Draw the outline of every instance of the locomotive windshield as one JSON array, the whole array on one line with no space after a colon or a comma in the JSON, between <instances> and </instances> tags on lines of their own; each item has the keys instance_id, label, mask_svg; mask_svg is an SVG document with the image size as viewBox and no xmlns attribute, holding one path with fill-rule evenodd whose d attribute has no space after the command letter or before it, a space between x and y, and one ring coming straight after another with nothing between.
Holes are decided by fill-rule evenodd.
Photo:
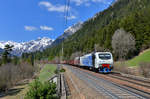
<instances>
[{"instance_id":1,"label":"locomotive windshield","mask_svg":"<svg viewBox=\"0 0 150 99\"><path fill-rule=\"evenodd\" d=\"M106 60L111 59L111 55L109 54L99 54L99 58L103 60Z\"/></svg>"}]
</instances>

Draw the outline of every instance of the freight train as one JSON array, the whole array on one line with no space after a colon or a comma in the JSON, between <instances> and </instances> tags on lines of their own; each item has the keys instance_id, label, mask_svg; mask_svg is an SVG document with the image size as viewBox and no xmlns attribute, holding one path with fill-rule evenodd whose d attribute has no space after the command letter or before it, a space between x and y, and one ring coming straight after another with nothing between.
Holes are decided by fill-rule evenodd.
<instances>
[{"instance_id":1,"label":"freight train","mask_svg":"<svg viewBox=\"0 0 150 99\"><path fill-rule=\"evenodd\" d=\"M77 57L73 60L68 61L64 62L71 65L74 65L80 67L87 68L98 72L107 73L111 72L113 68L113 57L111 53L109 52L95 52L93 53L87 54L83 56L79 57Z\"/></svg>"}]
</instances>

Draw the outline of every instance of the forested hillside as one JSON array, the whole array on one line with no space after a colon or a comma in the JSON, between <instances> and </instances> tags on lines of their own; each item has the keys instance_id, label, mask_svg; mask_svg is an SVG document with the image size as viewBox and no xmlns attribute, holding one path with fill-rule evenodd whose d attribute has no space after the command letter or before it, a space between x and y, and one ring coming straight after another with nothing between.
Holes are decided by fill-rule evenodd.
<instances>
[{"instance_id":1,"label":"forested hillside","mask_svg":"<svg viewBox=\"0 0 150 99\"><path fill-rule=\"evenodd\" d=\"M71 55L76 52L87 53L94 51L94 49L95 45L99 46L101 49L105 50L109 50L113 52L112 45L111 46L112 37L116 30L121 28L130 33L135 37L136 45L135 51L133 52L132 56L128 54L126 58L129 58L133 56L138 54L142 49L145 49L149 47L150 43L150 0L119 0L114 4L112 5L107 9L102 12L98 13L92 18L86 21L83 25L81 29L79 30L73 35L66 40L65 40L63 44L64 52L64 58L66 59L70 58ZM52 48L48 48L43 52L37 52L33 54L35 54L35 58L39 59L48 57L50 60L57 56L61 56L61 52L62 44L58 44L60 45L55 46Z\"/></svg>"}]
</instances>

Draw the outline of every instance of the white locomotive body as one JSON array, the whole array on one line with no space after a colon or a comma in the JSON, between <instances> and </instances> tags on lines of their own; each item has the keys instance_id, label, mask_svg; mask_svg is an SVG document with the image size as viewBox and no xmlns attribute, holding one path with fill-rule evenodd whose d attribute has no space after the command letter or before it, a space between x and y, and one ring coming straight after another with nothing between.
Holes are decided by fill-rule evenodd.
<instances>
[{"instance_id":1,"label":"white locomotive body","mask_svg":"<svg viewBox=\"0 0 150 99\"><path fill-rule=\"evenodd\" d=\"M93 53L87 54L79 58L78 59L79 66L84 67L93 68L91 69L98 70L100 72L105 72L103 73L111 72L113 68L113 57L111 53L109 52L97 52Z\"/></svg>"}]
</instances>

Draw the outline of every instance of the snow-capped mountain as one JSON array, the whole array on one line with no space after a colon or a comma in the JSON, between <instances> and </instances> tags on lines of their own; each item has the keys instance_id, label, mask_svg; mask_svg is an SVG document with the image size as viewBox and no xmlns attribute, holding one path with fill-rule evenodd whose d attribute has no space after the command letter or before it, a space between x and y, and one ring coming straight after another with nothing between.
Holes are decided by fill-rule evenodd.
<instances>
[{"instance_id":1,"label":"snow-capped mountain","mask_svg":"<svg viewBox=\"0 0 150 99\"><path fill-rule=\"evenodd\" d=\"M82 27L83 23L84 22L79 22L75 24L74 25L67 28L62 35L57 38L52 44L53 45L51 46L56 45L60 43L67 38L72 35Z\"/></svg>"},{"instance_id":2,"label":"snow-capped mountain","mask_svg":"<svg viewBox=\"0 0 150 99\"><path fill-rule=\"evenodd\" d=\"M81 22L79 22L75 24L74 25L69 27L65 30L63 35L68 34L66 35L71 35L75 33L75 32L81 28L83 23Z\"/></svg>"},{"instance_id":3,"label":"snow-capped mountain","mask_svg":"<svg viewBox=\"0 0 150 99\"><path fill-rule=\"evenodd\" d=\"M39 38L35 40L32 40L28 42L17 43L17 42L10 41L4 42L6 41L1 41L0 44L0 48L3 49L4 49L4 48L6 44L13 45L14 45L12 53L14 55L20 56L22 53L26 53L38 51L41 51L51 45L53 41L52 39L45 37L41 38Z\"/></svg>"},{"instance_id":4,"label":"snow-capped mountain","mask_svg":"<svg viewBox=\"0 0 150 99\"><path fill-rule=\"evenodd\" d=\"M74 25L67 28L61 36L59 36L54 42L52 39L44 37L45 38L39 38L36 40L32 40L28 42L17 43L17 42L10 41L4 42L6 41L0 41L0 49L2 49L3 50L6 44L13 45L14 45L12 53L14 55L20 56L22 53L26 53L38 51L41 51L46 48L50 46L50 45L54 46L52 45L56 45L60 43L65 39L72 35L78 30L81 28L83 23L81 22L79 22L75 24Z\"/></svg>"}]
</instances>

